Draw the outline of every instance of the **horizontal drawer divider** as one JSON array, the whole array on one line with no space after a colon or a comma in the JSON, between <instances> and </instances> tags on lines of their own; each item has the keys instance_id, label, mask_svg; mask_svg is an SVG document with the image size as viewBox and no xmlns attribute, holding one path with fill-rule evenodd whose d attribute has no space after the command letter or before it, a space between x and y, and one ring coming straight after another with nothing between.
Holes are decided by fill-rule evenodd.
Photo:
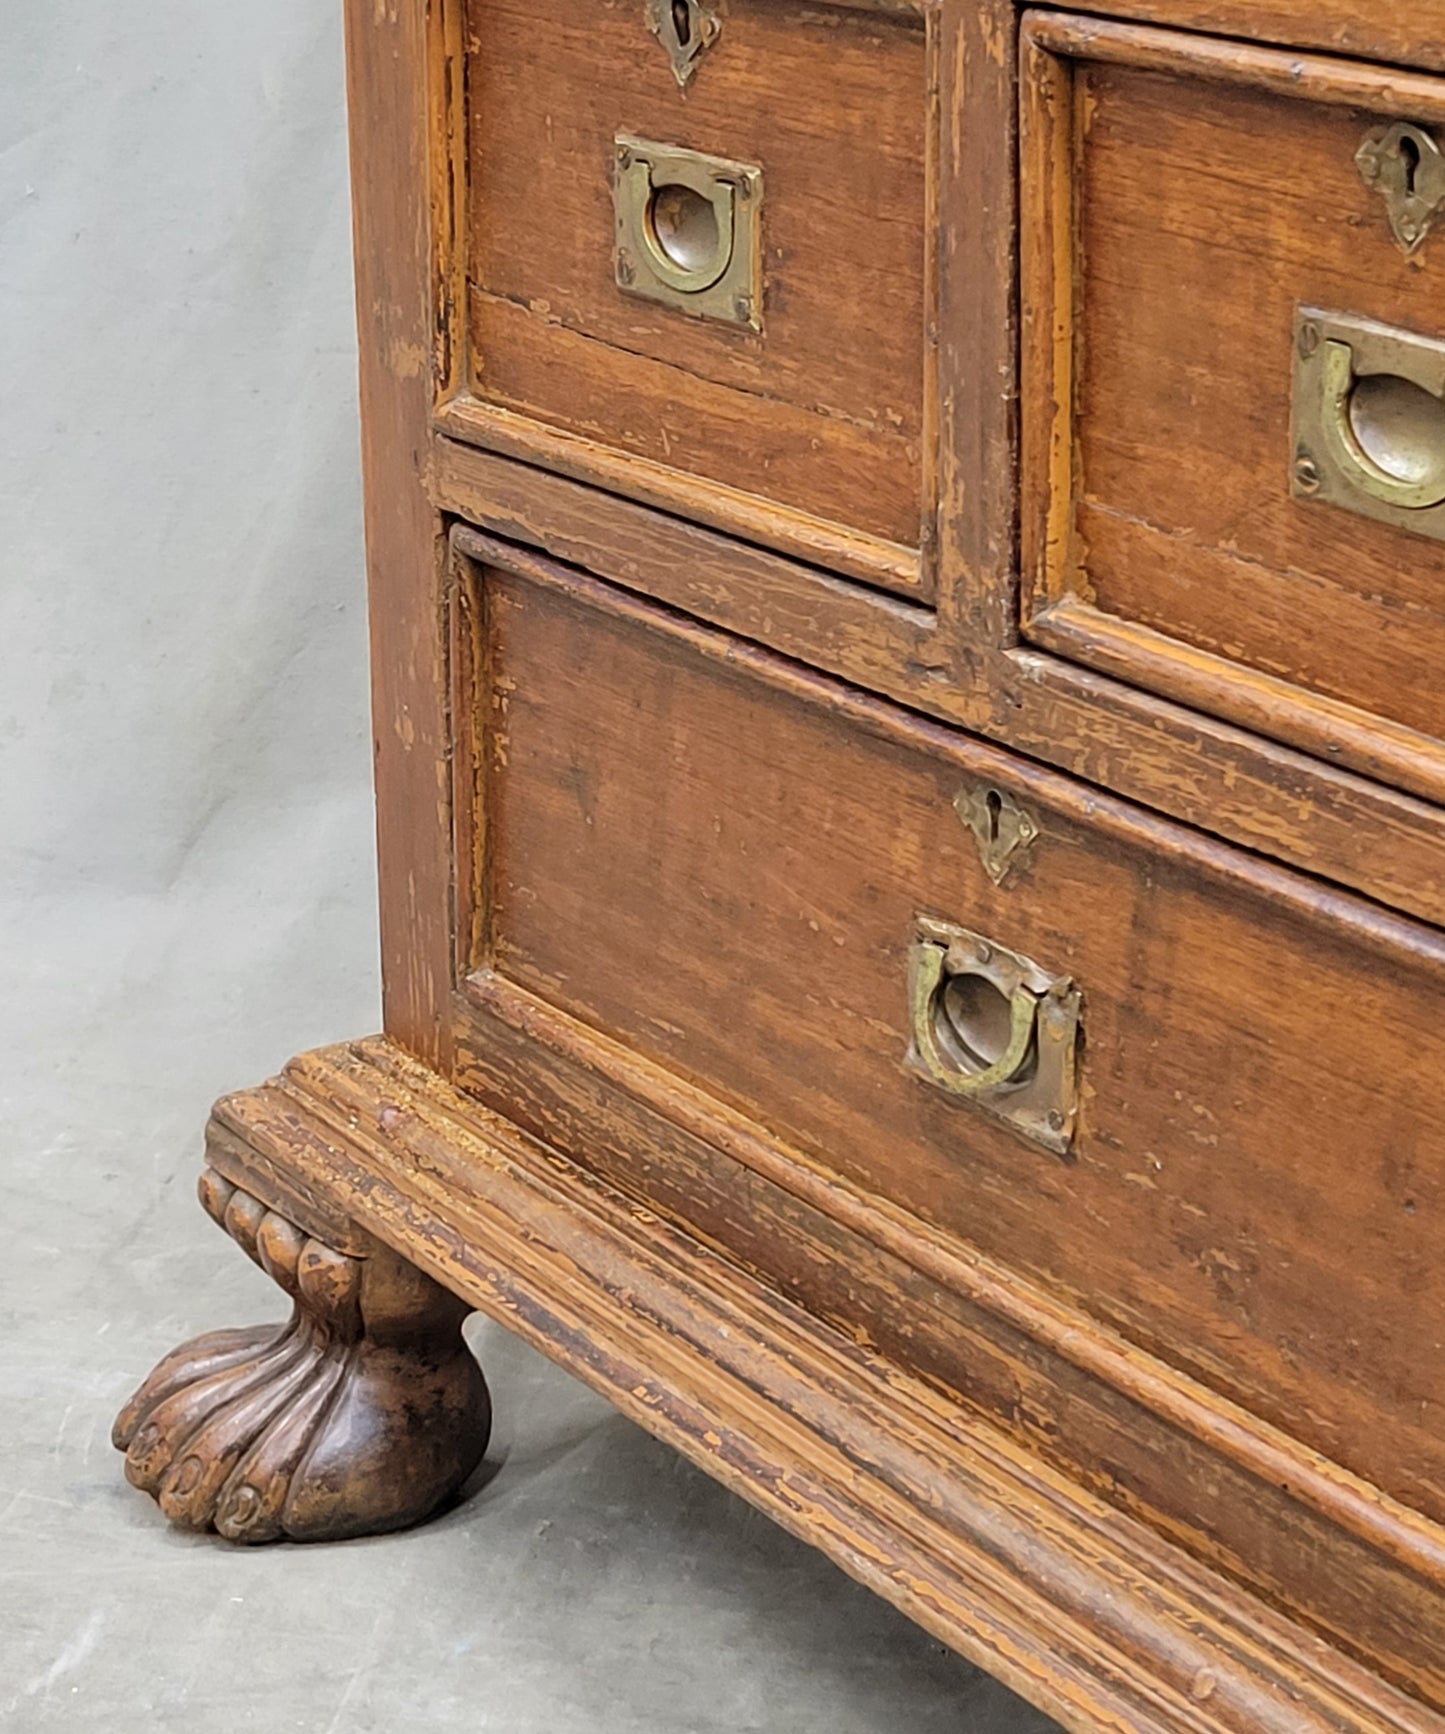
<instances>
[{"instance_id":1,"label":"horizontal drawer divider","mask_svg":"<svg viewBox=\"0 0 1445 1734\"><path fill-rule=\"evenodd\" d=\"M1413 729L1341 701L1305 691L1293 683L1254 669L1243 672L1238 665L1145 626L1116 617L1074 597L1063 597L1034 618L1027 628L1029 638L1051 651L1084 662L1106 674L1138 682L1168 698L1217 715L1363 775L1383 780L1432 803L1445 804L1445 745Z\"/></svg>"}]
</instances>

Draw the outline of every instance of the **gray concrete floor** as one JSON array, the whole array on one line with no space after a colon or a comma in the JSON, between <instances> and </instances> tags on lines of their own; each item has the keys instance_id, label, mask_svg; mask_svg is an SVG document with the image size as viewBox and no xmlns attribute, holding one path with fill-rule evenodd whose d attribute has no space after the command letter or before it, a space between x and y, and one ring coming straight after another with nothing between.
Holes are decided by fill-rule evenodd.
<instances>
[{"instance_id":1,"label":"gray concrete floor","mask_svg":"<svg viewBox=\"0 0 1445 1734\"><path fill-rule=\"evenodd\" d=\"M263 883L224 917L211 880L204 918L183 898L91 924L73 897L50 911L29 905L0 1041L11 1064L0 1095L5 1261L0 1277L0 1725L9 1730L356 1733L495 1729L510 1734L1043 1734L1051 1725L504 1332L479 1319L473 1327L499 1409L489 1480L443 1519L411 1535L330 1547L242 1550L169 1530L149 1501L126 1486L107 1435L114 1411L157 1357L194 1331L280 1316L277 1292L206 1220L192 1198L204 1108L217 1091L260 1079L292 1048L362 1030L372 1020L370 975L336 959L368 956L364 897L279 937L274 956L226 965L227 930L265 934Z\"/></svg>"}]
</instances>

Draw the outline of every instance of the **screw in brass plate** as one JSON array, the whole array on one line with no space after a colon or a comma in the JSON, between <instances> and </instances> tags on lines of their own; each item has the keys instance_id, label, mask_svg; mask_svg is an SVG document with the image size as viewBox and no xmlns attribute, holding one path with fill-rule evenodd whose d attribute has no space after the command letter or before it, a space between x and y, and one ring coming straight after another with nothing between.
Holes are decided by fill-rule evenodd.
<instances>
[{"instance_id":1,"label":"screw in brass plate","mask_svg":"<svg viewBox=\"0 0 1445 1734\"><path fill-rule=\"evenodd\" d=\"M1307 450L1301 449L1297 454L1294 465L1294 480L1301 492L1313 494L1318 491L1322 483L1322 478L1317 462Z\"/></svg>"}]
</instances>

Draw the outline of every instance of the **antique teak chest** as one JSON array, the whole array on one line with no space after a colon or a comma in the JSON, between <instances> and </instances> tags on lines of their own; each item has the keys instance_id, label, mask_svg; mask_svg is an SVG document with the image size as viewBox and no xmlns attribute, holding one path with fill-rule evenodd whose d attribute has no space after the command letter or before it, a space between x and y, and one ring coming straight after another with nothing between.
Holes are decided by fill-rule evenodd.
<instances>
[{"instance_id":1,"label":"antique teak chest","mask_svg":"<svg viewBox=\"0 0 1445 1734\"><path fill-rule=\"evenodd\" d=\"M244 1541L350 1535L419 1521L457 1488L484 1450L489 1398L458 1329L471 1307L494 1315L1071 1729L1306 1734L1445 1729L1445 0L1108 0L1107 15L976 0L350 0L349 29L374 661L386 1035L297 1058L279 1079L217 1105L202 1200L295 1301L287 1327L205 1337L163 1363L117 1424L130 1475L176 1520Z\"/></svg>"}]
</instances>

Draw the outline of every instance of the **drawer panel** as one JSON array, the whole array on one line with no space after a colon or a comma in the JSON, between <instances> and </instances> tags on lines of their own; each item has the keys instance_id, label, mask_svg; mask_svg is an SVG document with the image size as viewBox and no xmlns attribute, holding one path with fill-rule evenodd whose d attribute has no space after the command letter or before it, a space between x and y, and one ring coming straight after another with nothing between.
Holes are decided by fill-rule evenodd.
<instances>
[{"instance_id":1,"label":"drawer panel","mask_svg":"<svg viewBox=\"0 0 1445 1734\"><path fill-rule=\"evenodd\" d=\"M1029 631L1045 643L1337 758L1374 729L1386 742L1403 785L1438 793L1445 714L1439 671L1445 658L1445 539L1445 335L1445 225L1412 248L1393 230L1386 188L1406 173L1434 189L1436 140L1445 145L1445 81L1163 31L1036 13L1025 22L1024 115L1026 502ZM1421 203L1399 221L1420 224Z\"/></svg>"},{"instance_id":2,"label":"drawer panel","mask_svg":"<svg viewBox=\"0 0 1445 1734\"><path fill-rule=\"evenodd\" d=\"M1431 1516L1445 1516L1445 1275L1438 1256L1445 1199L1445 1141L1436 1100L1445 1071L1445 946L1438 935L1389 917L593 584L535 570L482 576L487 694L472 696L481 724L484 926L469 957L746 1112L848 1179L1024 1273ZM1069 1136L1053 1142L928 1082L910 1060L910 964L921 920L960 925L1070 981L1080 994L1083 1033ZM1037 830L996 884L957 801L992 794L1005 829L1017 803ZM965 1007L961 1026L980 1052L1007 1039Z\"/></svg>"},{"instance_id":3,"label":"drawer panel","mask_svg":"<svg viewBox=\"0 0 1445 1734\"><path fill-rule=\"evenodd\" d=\"M601 0L469 0L465 9L467 112L464 232L466 410L501 411L513 445L519 420L539 430L538 458L911 594L925 588L919 559L928 507L925 343L933 51L922 11L901 0L863 6L846 0L734 0L726 9L683 7L700 31L716 14L717 33L680 89L665 44L646 30L646 7ZM657 299L656 236L682 260L701 234L711 248L720 226L758 256L716 286ZM725 181L725 208L703 209L692 190L663 198L690 165L712 188ZM746 317L732 316L741 291Z\"/></svg>"}]
</instances>

